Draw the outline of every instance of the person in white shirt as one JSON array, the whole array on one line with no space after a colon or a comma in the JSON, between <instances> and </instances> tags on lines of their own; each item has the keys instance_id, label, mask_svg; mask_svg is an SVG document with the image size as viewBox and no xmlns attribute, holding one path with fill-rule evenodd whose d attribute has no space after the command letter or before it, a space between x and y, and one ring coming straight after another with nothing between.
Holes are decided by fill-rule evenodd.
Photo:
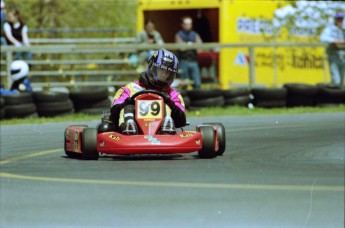
<instances>
[{"instance_id":1,"label":"person in white shirt","mask_svg":"<svg viewBox=\"0 0 345 228\"><path fill-rule=\"evenodd\" d=\"M326 50L328 57L329 67L332 79L331 80L332 84L339 85L344 85L345 69L345 32L343 27L344 17L345 16L344 12L337 12L334 18L334 24L331 24L325 27L320 37L321 42L329 43Z\"/></svg>"}]
</instances>

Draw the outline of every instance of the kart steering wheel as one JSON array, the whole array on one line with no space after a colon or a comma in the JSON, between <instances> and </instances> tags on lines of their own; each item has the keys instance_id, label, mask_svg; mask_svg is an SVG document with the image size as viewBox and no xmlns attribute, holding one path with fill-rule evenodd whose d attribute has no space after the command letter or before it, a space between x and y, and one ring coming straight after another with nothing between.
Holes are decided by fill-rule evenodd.
<instances>
[{"instance_id":1,"label":"kart steering wheel","mask_svg":"<svg viewBox=\"0 0 345 228\"><path fill-rule=\"evenodd\" d=\"M134 94L130 99L129 103L133 104L135 100L135 98L139 96L140 95L148 93L152 93L160 96L163 97L164 101L166 96L167 95L165 95L161 92L154 90L144 90L140 91Z\"/></svg>"}]
</instances>

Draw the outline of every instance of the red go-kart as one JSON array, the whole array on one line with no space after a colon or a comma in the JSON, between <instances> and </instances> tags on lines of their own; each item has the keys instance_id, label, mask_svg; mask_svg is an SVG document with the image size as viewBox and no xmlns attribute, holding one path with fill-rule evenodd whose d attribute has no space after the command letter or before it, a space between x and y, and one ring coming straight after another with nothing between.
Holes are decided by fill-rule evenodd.
<instances>
[{"instance_id":1,"label":"red go-kart","mask_svg":"<svg viewBox=\"0 0 345 228\"><path fill-rule=\"evenodd\" d=\"M213 158L224 153L226 145L225 132L224 126L220 123L208 123L197 125L195 131L176 130L173 134L161 134L160 129L164 119L165 113L164 95L156 91L150 90L146 90L137 93L131 97L131 103L135 105L135 118L138 128L138 134L134 135L128 135L115 131L104 132L99 130L99 128L90 128L85 125L76 125L70 126L65 129L65 144L64 148L67 156L72 157L80 157L86 160L98 160L100 154L118 155L155 154L176 154L198 152L199 158ZM103 123L104 113L101 124Z\"/></svg>"}]
</instances>

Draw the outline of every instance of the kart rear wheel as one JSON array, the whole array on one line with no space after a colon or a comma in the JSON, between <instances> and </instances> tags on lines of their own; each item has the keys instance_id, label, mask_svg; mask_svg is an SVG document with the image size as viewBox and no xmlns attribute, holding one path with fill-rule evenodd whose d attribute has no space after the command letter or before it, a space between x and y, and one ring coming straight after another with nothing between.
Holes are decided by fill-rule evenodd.
<instances>
[{"instance_id":1,"label":"kart rear wheel","mask_svg":"<svg viewBox=\"0 0 345 228\"><path fill-rule=\"evenodd\" d=\"M212 126L200 126L199 130L202 135L202 149L198 151L198 154L200 158L213 158L216 156L215 147L215 141L214 139L215 135L214 130Z\"/></svg>"},{"instance_id":2,"label":"kart rear wheel","mask_svg":"<svg viewBox=\"0 0 345 228\"><path fill-rule=\"evenodd\" d=\"M222 123L203 123L206 125L210 125L217 126L217 133L218 137L219 149L217 152L218 157L219 156L222 156L224 154L226 147L226 137L225 128Z\"/></svg>"},{"instance_id":3,"label":"kart rear wheel","mask_svg":"<svg viewBox=\"0 0 345 228\"><path fill-rule=\"evenodd\" d=\"M97 145L97 129L93 128L85 128L84 130L83 128L82 138L82 142L81 146L82 150L82 158L85 160L98 160L99 156L99 152L98 154L96 143Z\"/></svg>"}]
</instances>

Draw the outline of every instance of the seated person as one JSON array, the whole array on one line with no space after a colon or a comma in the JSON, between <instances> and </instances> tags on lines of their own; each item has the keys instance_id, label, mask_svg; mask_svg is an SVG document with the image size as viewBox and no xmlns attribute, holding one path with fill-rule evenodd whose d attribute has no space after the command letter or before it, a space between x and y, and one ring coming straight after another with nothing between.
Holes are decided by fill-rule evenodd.
<instances>
[{"instance_id":1,"label":"seated person","mask_svg":"<svg viewBox=\"0 0 345 228\"><path fill-rule=\"evenodd\" d=\"M161 131L162 133L166 132L167 133L174 131L175 127L182 127L186 125L185 107L183 99L179 92L175 91L171 86L175 78L178 71L178 59L174 54L166 50L159 50L154 52L148 60L148 64L146 72L142 72L139 77L139 80L131 83L121 88L116 92L110 112L109 120L113 127L119 131L121 131L126 134L137 134L138 130L134 118L134 104L128 104L131 96L140 91L145 90L155 90L161 92L165 95L166 114ZM123 115L119 114L123 109Z\"/></svg>"}]
</instances>

